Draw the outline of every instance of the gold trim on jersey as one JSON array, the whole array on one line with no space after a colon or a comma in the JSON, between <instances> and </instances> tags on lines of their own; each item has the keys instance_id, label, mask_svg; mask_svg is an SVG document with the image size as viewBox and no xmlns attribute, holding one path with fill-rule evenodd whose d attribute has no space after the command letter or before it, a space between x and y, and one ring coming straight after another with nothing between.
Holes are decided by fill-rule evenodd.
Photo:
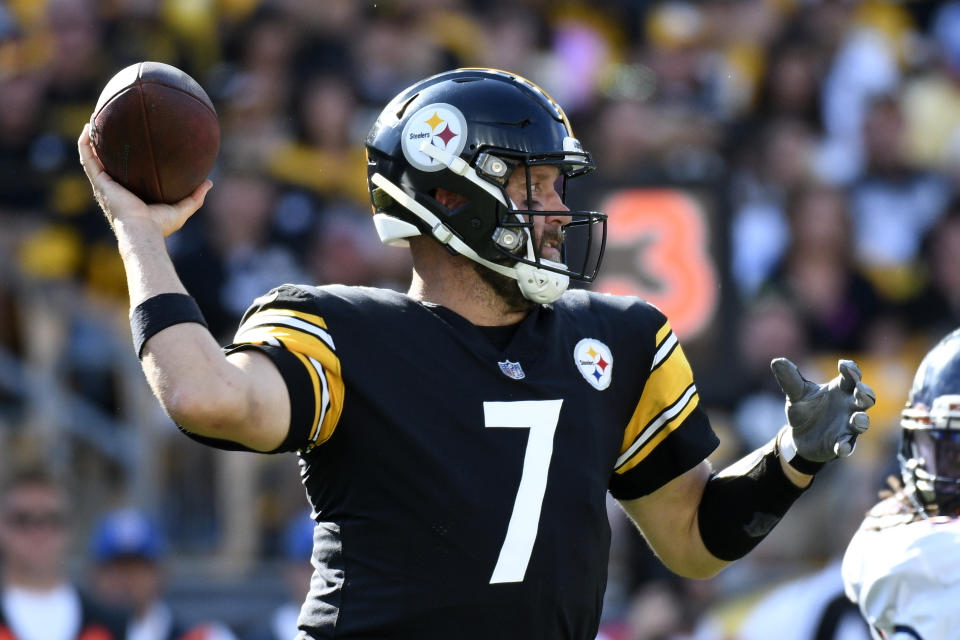
<instances>
[{"instance_id":1,"label":"gold trim on jersey","mask_svg":"<svg viewBox=\"0 0 960 640\"><path fill-rule=\"evenodd\" d=\"M316 360L296 351L291 351L303 364L307 371L313 386L315 400L314 404L315 408L313 424L308 438L310 443L306 448L307 450L326 441L332 435L335 425L324 424L330 400L329 387L329 382L322 365Z\"/></svg>"},{"instance_id":2,"label":"gold trim on jersey","mask_svg":"<svg viewBox=\"0 0 960 640\"><path fill-rule=\"evenodd\" d=\"M664 339L668 337L672 332L672 330L669 322L666 322L658 331L656 335L655 342L658 347L663 343Z\"/></svg>"},{"instance_id":3,"label":"gold trim on jersey","mask_svg":"<svg viewBox=\"0 0 960 640\"><path fill-rule=\"evenodd\" d=\"M333 434L342 412L345 391L339 358L335 354L329 333L319 330L312 321L309 326L257 324L254 320L266 320L271 316L287 316L303 320L311 315L297 312L278 314L276 310L271 309L252 315L239 331L234 339L234 343L274 344L278 341L301 360L313 384L315 409L314 420L309 436L310 443L308 449L324 442ZM320 317L312 316L321 321Z\"/></svg>"},{"instance_id":4,"label":"gold trim on jersey","mask_svg":"<svg viewBox=\"0 0 960 640\"><path fill-rule=\"evenodd\" d=\"M679 427L699 404L699 398L695 385L691 385L684 392L678 400L643 429L638 437L618 459L615 466L615 472L623 473L631 469L644 459L671 433Z\"/></svg>"},{"instance_id":5,"label":"gold trim on jersey","mask_svg":"<svg viewBox=\"0 0 960 640\"><path fill-rule=\"evenodd\" d=\"M615 472L624 473L638 464L668 435L681 425L699 403L699 399L689 363L669 325L665 323L657 334L657 348L651 367L651 371L633 415L625 430L620 455L615 464Z\"/></svg>"},{"instance_id":6,"label":"gold trim on jersey","mask_svg":"<svg viewBox=\"0 0 960 640\"><path fill-rule=\"evenodd\" d=\"M260 326L270 326L283 325L312 335L326 343L331 350L335 350L333 339L327 330L325 322L322 317L310 314L287 309L266 309L255 313L245 320L239 328L234 339L235 344L241 342L240 336L251 329Z\"/></svg>"}]
</instances>

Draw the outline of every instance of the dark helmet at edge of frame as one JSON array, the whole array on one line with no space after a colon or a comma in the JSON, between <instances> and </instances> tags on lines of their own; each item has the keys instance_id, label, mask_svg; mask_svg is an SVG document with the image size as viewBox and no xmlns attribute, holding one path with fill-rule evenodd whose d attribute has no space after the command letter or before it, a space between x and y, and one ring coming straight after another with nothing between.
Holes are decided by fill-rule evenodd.
<instances>
[{"instance_id":1,"label":"dark helmet at edge of frame","mask_svg":"<svg viewBox=\"0 0 960 640\"><path fill-rule=\"evenodd\" d=\"M535 211L521 208L508 197L505 187L513 170L547 164L560 168L559 193L564 196L566 180L591 172L595 167L591 155L583 150L560 106L535 84L515 74L491 69L458 69L427 78L402 91L384 109L365 140L368 160L368 179L376 228L383 243L403 246L411 236L429 235L452 251L516 280L524 297L539 303L550 303L561 295L571 280L593 281L602 259L606 232L606 215L593 211ZM569 215L564 232L576 227L587 232L582 260L573 266L541 258L532 238L534 216ZM449 210L435 198L438 187L465 197L466 203Z\"/></svg>"},{"instance_id":2,"label":"dark helmet at edge of frame","mask_svg":"<svg viewBox=\"0 0 960 640\"><path fill-rule=\"evenodd\" d=\"M906 406L902 412L900 448L898 458L906 490L928 515L960 515L960 328L945 337L926 354L916 373Z\"/></svg>"}]
</instances>

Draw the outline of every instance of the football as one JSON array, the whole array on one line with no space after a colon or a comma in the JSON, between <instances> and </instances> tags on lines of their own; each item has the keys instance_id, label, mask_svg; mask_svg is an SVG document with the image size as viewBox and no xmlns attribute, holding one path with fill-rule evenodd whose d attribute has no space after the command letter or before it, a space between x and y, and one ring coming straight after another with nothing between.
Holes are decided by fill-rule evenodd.
<instances>
[{"instance_id":1,"label":"football","mask_svg":"<svg viewBox=\"0 0 960 640\"><path fill-rule=\"evenodd\" d=\"M126 67L111 78L102 91L91 118L91 138L98 157L109 175L148 203L173 203L189 195L209 174L217 157L220 141L220 130L216 111L208 95L194 79L178 68L164 63L145 61Z\"/></svg>"}]
</instances>

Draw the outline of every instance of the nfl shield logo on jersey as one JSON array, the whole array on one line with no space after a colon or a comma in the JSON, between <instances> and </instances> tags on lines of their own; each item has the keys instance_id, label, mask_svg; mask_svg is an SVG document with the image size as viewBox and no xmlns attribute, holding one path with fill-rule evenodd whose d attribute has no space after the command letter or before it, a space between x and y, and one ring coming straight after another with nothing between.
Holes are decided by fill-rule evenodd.
<instances>
[{"instance_id":1,"label":"nfl shield logo on jersey","mask_svg":"<svg viewBox=\"0 0 960 640\"><path fill-rule=\"evenodd\" d=\"M598 390L604 390L609 386L612 379L612 370L613 358L609 347L602 342L592 338L584 338L577 343L573 353L574 361L581 374L588 383Z\"/></svg>"},{"instance_id":2,"label":"nfl shield logo on jersey","mask_svg":"<svg viewBox=\"0 0 960 640\"><path fill-rule=\"evenodd\" d=\"M525 374L519 362L512 362L508 360L498 362L501 371L506 375L511 378L519 380L525 378Z\"/></svg>"}]
</instances>

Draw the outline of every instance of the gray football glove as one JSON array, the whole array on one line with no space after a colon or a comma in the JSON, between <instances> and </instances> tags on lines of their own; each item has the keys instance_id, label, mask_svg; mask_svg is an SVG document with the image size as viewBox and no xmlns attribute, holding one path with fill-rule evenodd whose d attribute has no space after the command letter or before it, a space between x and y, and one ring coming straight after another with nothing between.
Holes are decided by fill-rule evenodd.
<instances>
[{"instance_id":1,"label":"gray football glove","mask_svg":"<svg viewBox=\"0 0 960 640\"><path fill-rule=\"evenodd\" d=\"M792 438L798 456L812 462L823 463L839 457L849 456L853 451L857 437L869 428L869 416L864 412L875 404L875 392L861 380L862 375L857 365L851 360L839 360L838 365L839 375L825 384L817 384L804 378L794 363L784 358L776 358L771 363L771 368L781 388L786 395L787 430Z\"/></svg>"}]
</instances>

